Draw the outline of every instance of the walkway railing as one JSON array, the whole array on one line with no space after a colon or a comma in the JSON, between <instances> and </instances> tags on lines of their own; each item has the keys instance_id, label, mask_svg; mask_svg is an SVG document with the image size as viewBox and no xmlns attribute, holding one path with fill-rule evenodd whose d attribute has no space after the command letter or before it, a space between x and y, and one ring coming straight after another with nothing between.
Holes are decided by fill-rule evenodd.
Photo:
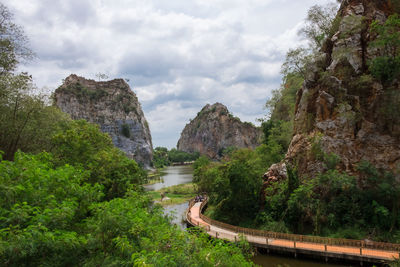
<instances>
[{"instance_id":1,"label":"walkway railing","mask_svg":"<svg viewBox=\"0 0 400 267\"><path fill-rule=\"evenodd\" d=\"M203 228L207 231L210 231L210 226L208 225L201 225L200 222L196 221L198 222L193 221L191 215L191 209L196 203L195 199L191 199L189 202L189 206L186 213L186 221L190 223L191 225L196 226ZM203 202L202 203L200 206L200 216L202 215L201 212L204 207L207 203L207 201ZM206 196L205 199L207 198Z\"/></svg>"},{"instance_id":2,"label":"walkway railing","mask_svg":"<svg viewBox=\"0 0 400 267\"><path fill-rule=\"evenodd\" d=\"M196 225L192 223L191 216L191 209L194 205L195 203L195 199L191 199L189 202L188 207L186 214L186 221L194 225Z\"/></svg>"},{"instance_id":3,"label":"walkway railing","mask_svg":"<svg viewBox=\"0 0 400 267\"><path fill-rule=\"evenodd\" d=\"M204 209L208 202L208 197L205 197L205 200L201 203L200 208L200 212L199 217L205 222L211 225L235 232L241 234L245 234L254 236L258 236L266 238L290 240L290 241L301 242L315 243L327 245L332 246L332 245L354 247L392 251L400 251L400 244L388 243L371 241L361 240L344 239L323 237L292 234L274 232L262 230L247 228L240 227L228 224L218 221L212 219L202 214L203 209ZM190 210L195 203L194 199L189 202L189 212L187 212L187 218L190 223L191 221L190 214Z\"/></svg>"}]
</instances>

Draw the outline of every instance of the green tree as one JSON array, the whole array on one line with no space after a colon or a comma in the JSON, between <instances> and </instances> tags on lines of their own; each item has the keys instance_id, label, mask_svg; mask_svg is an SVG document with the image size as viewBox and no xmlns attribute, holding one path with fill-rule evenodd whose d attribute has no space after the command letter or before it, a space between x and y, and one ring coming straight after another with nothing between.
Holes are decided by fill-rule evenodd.
<instances>
[{"instance_id":1,"label":"green tree","mask_svg":"<svg viewBox=\"0 0 400 267\"><path fill-rule=\"evenodd\" d=\"M0 149L5 152L4 158L12 160L16 151L19 149L29 152L38 152L49 149L50 142L52 134L58 126L58 122L68 118L55 108L46 106L43 97L31 94L34 88L31 76L25 73L14 73L17 66L21 61L29 59L33 57L33 53L28 47L28 41L21 27L17 25L13 22L13 16L6 6L0 3L0 127L2 130L0 133Z\"/></svg>"},{"instance_id":2,"label":"green tree","mask_svg":"<svg viewBox=\"0 0 400 267\"><path fill-rule=\"evenodd\" d=\"M53 147L52 152L54 155L54 161L58 167L67 164L75 166L80 166L90 171L90 176L89 181L94 184L99 183L105 187L106 199L111 199L115 197L121 197L133 186L144 183L146 176L145 172L134 160L128 159L122 151L114 147L109 135L101 132L98 126L87 122L83 120L70 121L66 124L53 136Z\"/></svg>"},{"instance_id":3,"label":"green tree","mask_svg":"<svg viewBox=\"0 0 400 267\"><path fill-rule=\"evenodd\" d=\"M0 76L14 71L17 66L17 64L23 60L27 60L31 59L34 55L29 47L28 43L28 39L24 33L23 29L19 26L14 23L13 18L13 14L9 10L4 4L0 3Z\"/></svg>"},{"instance_id":4,"label":"green tree","mask_svg":"<svg viewBox=\"0 0 400 267\"><path fill-rule=\"evenodd\" d=\"M383 24L377 21L372 22L370 29L371 33L375 35L376 37L374 41L370 43L370 47L374 48L378 50L379 56L373 59L370 63L370 70L374 77L378 79L383 83L387 85L391 83L394 79L399 77L400 73L400 18L398 14L393 14Z\"/></svg>"},{"instance_id":5,"label":"green tree","mask_svg":"<svg viewBox=\"0 0 400 267\"><path fill-rule=\"evenodd\" d=\"M307 66L311 63L312 59L312 55L310 50L303 47L297 47L299 48L291 49L287 52L285 60L281 68L281 72L285 77L291 74L296 74L300 75L304 80L306 78L307 70Z\"/></svg>"},{"instance_id":6,"label":"green tree","mask_svg":"<svg viewBox=\"0 0 400 267\"><path fill-rule=\"evenodd\" d=\"M51 146L51 137L57 129L59 129L62 122L68 120L68 116L55 107L50 107L45 104L43 97L30 95L33 86L31 83L31 77L25 74L14 75L12 74L5 74L0 77L0 126L2 130L0 133L0 149L5 152L4 159L12 160L15 152L19 149L26 152L40 152L46 150L50 150Z\"/></svg>"},{"instance_id":7,"label":"green tree","mask_svg":"<svg viewBox=\"0 0 400 267\"><path fill-rule=\"evenodd\" d=\"M153 163L154 167L158 168L162 168L170 165L171 162L170 161L168 155L168 149L164 147L156 147L153 152Z\"/></svg>"},{"instance_id":8,"label":"green tree","mask_svg":"<svg viewBox=\"0 0 400 267\"><path fill-rule=\"evenodd\" d=\"M325 40L330 37L335 33L335 29L338 23L338 18L336 18L336 15L338 7L337 3L329 3L324 6L319 5L315 5L311 7L308 11L307 17L305 22L305 26L301 29L299 33L306 37L310 41L313 48L321 48Z\"/></svg>"},{"instance_id":9,"label":"green tree","mask_svg":"<svg viewBox=\"0 0 400 267\"><path fill-rule=\"evenodd\" d=\"M170 162L180 163L189 161L193 161L197 159L199 157L199 153L189 153L182 151L176 150L178 149L172 148L168 153L168 158Z\"/></svg>"},{"instance_id":10,"label":"green tree","mask_svg":"<svg viewBox=\"0 0 400 267\"><path fill-rule=\"evenodd\" d=\"M247 149L240 149L233 152L220 163L210 161L204 157L200 157L194 164L194 180L201 192L206 192L210 197L210 204L215 206L214 217L230 223L244 223L244 220L252 220L257 213L259 208L260 198L260 192L262 180L261 177L266 168L268 163L263 156L265 147L264 145L262 149L258 149L254 151Z\"/></svg>"},{"instance_id":11,"label":"green tree","mask_svg":"<svg viewBox=\"0 0 400 267\"><path fill-rule=\"evenodd\" d=\"M101 188L98 184L93 186L84 182L88 173L71 166L53 167L52 156L46 152L33 156L18 152L14 162L0 161L0 265L7 266L47 265L58 266L77 265L86 254L85 247L87 242L85 237L75 231L83 226L79 226L89 213L91 205L99 200L102 195Z\"/></svg>"}]
</instances>

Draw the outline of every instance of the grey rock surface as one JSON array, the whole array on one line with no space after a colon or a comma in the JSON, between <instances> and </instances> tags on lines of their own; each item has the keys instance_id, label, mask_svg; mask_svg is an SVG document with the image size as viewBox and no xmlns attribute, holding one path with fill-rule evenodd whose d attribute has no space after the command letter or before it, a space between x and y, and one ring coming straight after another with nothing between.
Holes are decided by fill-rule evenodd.
<instances>
[{"instance_id":1,"label":"grey rock surface","mask_svg":"<svg viewBox=\"0 0 400 267\"><path fill-rule=\"evenodd\" d=\"M207 155L209 158L216 159L220 158L224 149L231 147L242 148L254 148L260 144L261 136L261 130L250 123L242 122L237 118L232 116L224 104L217 103L213 105L207 104L189 124L188 123L182 132L177 145L178 150L184 151L189 153L198 152L203 155Z\"/></svg>"},{"instance_id":2,"label":"grey rock surface","mask_svg":"<svg viewBox=\"0 0 400 267\"><path fill-rule=\"evenodd\" d=\"M128 157L134 159L145 168L150 168L153 156L153 152L151 135L149 127L137 97L126 82L122 79L116 79L109 81L99 82L74 75L70 75L65 79L63 84L55 91L55 103L62 111L70 114L72 119L84 119L92 123L98 124L102 131L109 134L115 146L119 148L126 153Z\"/></svg>"}]
</instances>

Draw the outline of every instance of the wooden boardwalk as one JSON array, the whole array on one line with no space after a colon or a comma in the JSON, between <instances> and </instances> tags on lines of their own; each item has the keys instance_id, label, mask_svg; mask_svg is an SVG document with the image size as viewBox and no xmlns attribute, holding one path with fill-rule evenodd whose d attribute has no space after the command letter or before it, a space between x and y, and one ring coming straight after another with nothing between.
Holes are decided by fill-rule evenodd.
<instances>
[{"instance_id":1,"label":"wooden boardwalk","mask_svg":"<svg viewBox=\"0 0 400 267\"><path fill-rule=\"evenodd\" d=\"M346 245L334 245L332 241L340 241L343 239L337 239L319 238L317 242L298 241L303 240L302 236L265 232L253 229L254 234L244 233L240 233L240 229L247 229L233 226L212 220L202 214L202 210L207 202L197 202L191 201L186 216L188 223L194 226L202 227L210 236L234 242L239 240L241 234L253 246L275 251L290 252L297 256L297 254L309 255L321 258L327 261L329 258L334 259L356 261L363 262L382 263L399 259L400 245L394 244L376 243L366 244L360 241L347 240L353 242L342 242ZM347 244L354 244L361 244L361 246L350 246ZM385 247L390 249L378 249L375 247ZM276 238L283 235L289 238ZM331 242L321 243L324 239ZM247 233L252 229L248 229Z\"/></svg>"}]
</instances>

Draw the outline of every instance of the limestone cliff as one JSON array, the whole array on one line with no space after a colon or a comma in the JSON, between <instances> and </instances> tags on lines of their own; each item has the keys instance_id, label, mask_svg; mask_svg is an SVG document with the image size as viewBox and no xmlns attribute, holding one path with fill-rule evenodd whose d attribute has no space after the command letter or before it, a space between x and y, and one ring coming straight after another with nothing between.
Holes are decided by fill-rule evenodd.
<instances>
[{"instance_id":1,"label":"limestone cliff","mask_svg":"<svg viewBox=\"0 0 400 267\"><path fill-rule=\"evenodd\" d=\"M182 132L177 145L178 150L179 150L191 153L196 152L214 159L219 158L222 154L223 150L229 147L246 148L255 148L260 143L261 130L249 123L241 122L240 119L233 117L225 106L219 103L212 105L207 104L189 124L188 123Z\"/></svg>"},{"instance_id":2,"label":"limestone cliff","mask_svg":"<svg viewBox=\"0 0 400 267\"><path fill-rule=\"evenodd\" d=\"M134 159L148 169L151 164L153 155L151 135L148 124L145 118L140 104L137 97L126 82L122 79L115 79L110 81L98 82L73 75L69 75L64 82L55 92L55 103L62 111L70 114L73 119L84 119L92 123L98 124L103 132L108 133L112 139L114 145L124 151L129 157Z\"/></svg>"},{"instance_id":3,"label":"limestone cliff","mask_svg":"<svg viewBox=\"0 0 400 267\"><path fill-rule=\"evenodd\" d=\"M316 149L320 149L324 154L333 153L341 157L337 168L352 175L358 175L357 168L358 163L363 160L367 161L379 168L399 174L400 166L400 121L393 113L400 111L400 103L399 98L392 99L392 95L399 95L400 86L398 81L394 80L390 85L384 84L372 76L368 69L368 63L380 53L377 49L371 48L370 43L377 38L370 30L370 25L372 21L384 22L395 10L390 1L376 0L372 1L360 0L347 0L342 2L338 15L340 22L333 37L329 38L309 71L303 86L298 92L295 111L294 130L294 135L284 161L271 167L265 176L267 182L286 178L286 164L297 166L300 177L311 177L327 168L316 153Z\"/></svg>"}]
</instances>

